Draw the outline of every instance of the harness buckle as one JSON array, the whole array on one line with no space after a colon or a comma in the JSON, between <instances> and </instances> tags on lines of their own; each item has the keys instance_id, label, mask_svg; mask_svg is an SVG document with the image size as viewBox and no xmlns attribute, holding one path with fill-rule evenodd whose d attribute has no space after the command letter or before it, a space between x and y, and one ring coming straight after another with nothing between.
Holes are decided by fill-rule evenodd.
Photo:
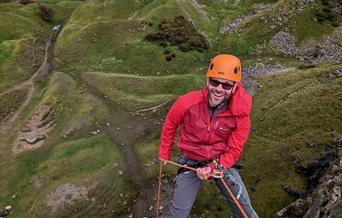
<instances>
[{"instance_id":1,"label":"harness buckle","mask_svg":"<svg viewBox=\"0 0 342 218\"><path fill-rule=\"evenodd\" d=\"M221 169L215 169L217 168L213 169L212 176L212 177L217 178L223 178L223 170Z\"/></svg>"},{"instance_id":2,"label":"harness buckle","mask_svg":"<svg viewBox=\"0 0 342 218\"><path fill-rule=\"evenodd\" d=\"M215 169L214 167L212 174L212 177L217 178L219 179L224 177L224 168L220 163L219 165L219 161L215 159L214 158L213 163L215 165Z\"/></svg>"}]
</instances>

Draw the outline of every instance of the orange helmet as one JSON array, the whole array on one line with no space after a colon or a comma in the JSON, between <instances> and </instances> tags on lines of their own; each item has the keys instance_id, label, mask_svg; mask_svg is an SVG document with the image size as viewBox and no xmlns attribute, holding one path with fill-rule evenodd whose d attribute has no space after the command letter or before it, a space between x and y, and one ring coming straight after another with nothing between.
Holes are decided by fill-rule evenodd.
<instances>
[{"instance_id":1,"label":"orange helmet","mask_svg":"<svg viewBox=\"0 0 342 218\"><path fill-rule=\"evenodd\" d=\"M232 81L239 82L241 81L242 73L240 59L232 55L226 54L221 54L216 56L212 59L207 72L206 77L212 77L229 80Z\"/></svg>"}]
</instances>

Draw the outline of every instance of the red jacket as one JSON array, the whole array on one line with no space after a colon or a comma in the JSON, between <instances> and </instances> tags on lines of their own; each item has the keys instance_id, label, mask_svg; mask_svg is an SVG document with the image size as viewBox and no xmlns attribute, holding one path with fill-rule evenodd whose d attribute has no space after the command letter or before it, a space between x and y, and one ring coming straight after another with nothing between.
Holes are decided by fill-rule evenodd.
<instances>
[{"instance_id":1,"label":"red jacket","mask_svg":"<svg viewBox=\"0 0 342 218\"><path fill-rule=\"evenodd\" d=\"M207 160L211 160L215 158L219 158L220 163L229 169L239 159L250 130L250 120L249 115L251 108L251 97L245 91L240 83L234 93L230 98L228 106L226 110L218 115L213 117L210 122L208 103L208 91L207 87L202 90L193 91L179 97L175 102L168 113L162 131L159 152L159 158L169 160L176 130L180 124L178 141L178 145L181 154L190 159L200 161Z\"/></svg>"}]
</instances>

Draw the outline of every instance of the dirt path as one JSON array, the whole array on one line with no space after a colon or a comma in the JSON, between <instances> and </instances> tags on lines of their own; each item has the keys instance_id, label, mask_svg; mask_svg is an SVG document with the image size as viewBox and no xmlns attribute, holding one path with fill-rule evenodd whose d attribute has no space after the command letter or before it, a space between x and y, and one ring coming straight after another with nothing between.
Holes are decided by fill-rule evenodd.
<instances>
[{"instance_id":1,"label":"dirt path","mask_svg":"<svg viewBox=\"0 0 342 218\"><path fill-rule=\"evenodd\" d=\"M9 114L4 120L3 124L0 128L1 133L3 130L4 132L4 128L8 126L8 124L14 123L27 105L29 104L33 95L34 89L34 83L37 77L42 74L46 74L49 72L51 59L53 50L54 43L56 40L61 28L60 26L55 26L50 36L48 41L45 46L45 52L44 59L41 65L37 71L31 76L31 78L22 83L19 84L9 89L4 92L0 93L0 97L8 93L21 89L25 87L28 87L28 89L24 100L20 107L13 114Z\"/></svg>"},{"instance_id":2,"label":"dirt path","mask_svg":"<svg viewBox=\"0 0 342 218\"><path fill-rule=\"evenodd\" d=\"M144 163L142 163L135 148L135 144L142 140L149 132L157 131L162 126L154 124L161 120L157 117L144 118L143 116L133 116L133 114L125 110L119 109L117 105L116 105L93 86L92 86L82 79L79 74L68 74L75 79L74 80L79 82L89 93L95 96L104 102L110 112L110 118L107 125L101 129L109 135L116 144L118 144L127 167L126 172L131 179L138 185L139 192L134 204L133 204L129 213L121 216L122 217L127 217L132 214L136 217L155 217L155 210L148 210L151 205L155 206L155 201L156 181L151 181L145 176L146 174L144 167Z\"/></svg>"}]
</instances>

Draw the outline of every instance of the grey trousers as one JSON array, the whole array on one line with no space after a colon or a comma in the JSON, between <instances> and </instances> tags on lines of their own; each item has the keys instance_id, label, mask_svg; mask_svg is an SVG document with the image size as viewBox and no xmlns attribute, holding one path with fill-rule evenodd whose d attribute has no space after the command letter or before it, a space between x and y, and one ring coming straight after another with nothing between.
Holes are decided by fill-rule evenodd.
<instances>
[{"instance_id":1,"label":"grey trousers","mask_svg":"<svg viewBox=\"0 0 342 218\"><path fill-rule=\"evenodd\" d=\"M192 207L202 183L202 180L199 179L195 172L191 171L187 171L177 175L176 180L173 196L173 201L169 216L171 218L184 218L188 217ZM252 207L248 194L241 178L238 172L235 168L231 168L226 170L224 174L224 178L227 184L238 200L241 206L249 218L258 218L258 216ZM243 218L243 216L239 209L235 204L233 200L229 195L220 179L215 179L216 184L219 189L226 199L231 209L232 214L233 218Z\"/></svg>"}]
</instances>

